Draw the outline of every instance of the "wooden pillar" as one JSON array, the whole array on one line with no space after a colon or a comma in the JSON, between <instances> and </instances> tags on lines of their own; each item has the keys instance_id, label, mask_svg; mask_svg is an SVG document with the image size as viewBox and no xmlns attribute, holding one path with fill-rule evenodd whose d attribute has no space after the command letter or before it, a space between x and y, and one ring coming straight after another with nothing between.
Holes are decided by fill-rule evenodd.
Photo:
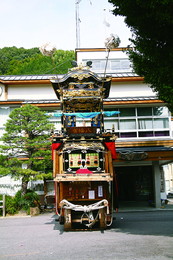
<instances>
[{"instance_id":1,"label":"wooden pillar","mask_svg":"<svg viewBox=\"0 0 173 260\"><path fill-rule=\"evenodd\" d=\"M106 216L105 212L105 208L101 208L103 209L99 209L99 215L100 227L101 229L105 229L106 227L106 223L105 219L106 221L105 216Z\"/></svg>"},{"instance_id":2,"label":"wooden pillar","mask_svg":"<svg viewBox=\"0 0 173 260\"><path fill-rule=\"evenodd\" d=\"M53 150L53 177L55 178L57 173L59 173L59 158L58 154L56 150Z\"/></svg>"},{"instance_id":3,"label":"wooden pillar","mask_svg":"<svg viewBox=\"0 0 173 260\"><path fill-rule=\"evenodd\" d=\"M70 209L65 209L64 212L65 221L64 226L64 230L71 230L72 226L71 211Z\"/></svg>"},{"instance_id":4,"label":"wooden pillar","mask_svg":"<svg viewBox=\"0 0 173 260\"><path fill-rule=\"evenodd\" d=\"M58 213L59 203L59 183L55 181L55 205L56 213Z\"/></svg>"},{"instance_id":5,"label":"wooden pillar","mask_svg":"<svg viewBox=\"0 0 173 260\"><path fill-rule=\"evenodd\" d=\"M160 194L161 180L161 176L160 172L159 161L153 161L152 164L153 168L153 172L154 188L154 192L155 206L156 208L160 208L161 206L161 198Z\"/></svg>"},{"instance_id":6,"label":"wooden pillar","mask_svg":"<svg viewBox=\"0 0 173 260\"><path fill-rule=\"evenodd\" d=\"M111 151L108 151L108 158L109 172L111 177L113 177L113 165L112 158Z\"/></svg>"},{"instance_id":7,"label":"wooden pillar","mask_svg":"<svg viewBox=\"0 0 173 260\"><path fill-rule=\"evenodd\" d=\"M5 198L5 194L3 194L3 217L5 217L6 212L5 211L6 207L5 202L6 204Z\"/></svg>"},{"instance_id":8,"label":"wooden pillar","mask_svg":"<svg viewBox=\"0 0 173 260\"><path fill-rule=\"evenodd\" d=\"M3 217L5 217L5 195L3 193L3 197L1 201L0 199L0 208L2 208L3 213ZM2 205L1 206L1 204L2 204Z\"/></svg>"}]
</instances>

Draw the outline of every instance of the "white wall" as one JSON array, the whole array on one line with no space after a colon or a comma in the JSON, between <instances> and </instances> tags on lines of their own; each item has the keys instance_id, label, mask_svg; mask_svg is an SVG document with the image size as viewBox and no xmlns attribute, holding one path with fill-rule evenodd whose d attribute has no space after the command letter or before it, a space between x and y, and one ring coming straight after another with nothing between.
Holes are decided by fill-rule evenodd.
<instances>
[{"instance_id":1,"label":"white wall","mask_svg":"<svg viewBox=\"0 0 173 260\"><path fill-rule=\"evenodd\" d=\"M12 85L8 87L8 100L44 100L57 99L52 86L48 84L46 85L40 85L34 84L36 85ZM152 90L148 85L141 82L135 82L135 81L130 83L128 82L112 82L111 85L110 93L109 97L111 98L116 97L129 97L150 96L156 96L156 93L152 91Z\"/></svg>"},{"instance_id":2,"label":"white wall","mask_svg":"<svg viewBox=\"0 0 173 260\"><path fill-rule=\"evenodd\" d=\"M107 51L79 51L75 54L77 54L77 60L79 64L80 62L81 64L82 60L99 59L106 59L108 55ZM109 59L118 59L122 58L120 59L128 58L128 56L125 52L119 51L110 51L109 55Z\"/></svg>"},{"instance_id":3,"label":"white wall","mask_svg":"<svg viewBox=\"0 0 173 260\"><path fill-rule=\"evenodd\" d=\"M165 185L166 193L169 194L167 193L172 192L173 194L173 164L170 164L163 166L165 177Z\"/></svg>"},{"instance_id":4,"label":"white wall","mask_svg":"<svg viewBox=\"0 0 173 260\"><path fill-rule=\"evenodd\" d=\"M47 84L45 85L36 84L34 85L12 85L8 87L8 99L15 100L15 99L20 100L44 100L57 99L57 98L54 92L52 85Z\"/></svg>"},{"instance_id":5,"label":"white wall","mask_svg":"<svg viewBox=\"0 0 173 260\"><path fill-rule=\"evenodd\" d=\"M129 83L125 82L123 83L117 82L112 82L109 98L124 97L131 97L150 96L154 96L156 95L149 86L150 85L145 84L141 82L135 82Z\"/></svg>"},{"instance_id":6,"label":"white wall","mask_svg":"<svg viewBox=\"0 0 173 260\"><path fill-rule=\"evenodd\" d=\"M15 180L13 179L9 176L4 176L6 177L1 177L0 180L0 194L4 194L6 195L13 196L15 195L17 191L21 189L21 181L19 180Z\"/></svg>"},{"instance_id":7,"label":"white wall","mask_svg":"<svg viewBox=\"0 0 173 260\"><path fill-rule=\"evenodd\" d=\"M4 85L0 83L0 101L4 100L5 98L5 89Z\"/></svg>"}]
</instances>

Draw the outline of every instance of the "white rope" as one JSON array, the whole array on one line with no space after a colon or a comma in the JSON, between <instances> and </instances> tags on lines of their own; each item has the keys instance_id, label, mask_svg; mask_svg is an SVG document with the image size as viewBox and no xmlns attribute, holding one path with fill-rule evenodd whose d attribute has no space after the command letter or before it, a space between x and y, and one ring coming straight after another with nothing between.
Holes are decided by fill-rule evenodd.
<instances>
[{"instance_id":1,"label":"white rope","mask_svg":"<svg viewBox=\"0 0 173 260\"><path fill-rule=\"evenodd\" d=\"M85 222L85 226L89 227L87 228L91 228L91 227L95 225L93 224L95 224L97 220L99 215L99 211L98 211L96 216L94 220L94 218L92 213L90 212L89 214L85 213L82 214L81 219L81 225L83 222L83 217L86 215L88 218L88 222L90 223L86 224Z\"/></svg>"},{"instance_id":2,"label":"white rope","mask_svg":"<svg viewBox=\"0 0 173 260\"><path fill-rule=\"evenodd\" d=\"M108 225L107 220L106 223L107 227L110 227L112 225L113 221L113 216L111 214L111 220L109 224ZM106 215L105 218L106 219Z\"/></svg>"},{"instance_id":3,"label":"white rope","mask_svg":"<svg viewBox=\"0 0 173 260\"><path fill-rule=\"evenodd\" d=\"M101 208L107 207L107 214L109 214L109 212L108 201L105 199L102 200L93 204L87 205L83 205L85 206L74 204L64 199L60 203L61 208L70 209L76 211L83 211L85 213L90 212L96 210L103 209Z\"/></svg>"},{"instance_id":4,"label":"white rope","mask_svg":"<svg viewBox=\"0 0 173 260\"><path fill-rule=\"evenodd\" d=\"M109 214L108 200L104 199L100 201L90 205L86 205L82 206L83 205L74 204L64 199L60 203L61 208L61 212L62 212L62 208L77 211L79 212L80 211L84 213L81 216L81 224L83 224L87 226L89 228L90 228L95 224L97 220L99 215L99 211L98 211L96 216L94 219L92 212L92 211L101 209L106 207L107 209L107 214ZM107 224L106 217L106 213L105 216L105 222L107 226L110 226L112 224L112 220L113 218L111 216L111 220L110 224ZM85 216L88 218L88 224L82 222Z\"/></svg>"}]
</instances>

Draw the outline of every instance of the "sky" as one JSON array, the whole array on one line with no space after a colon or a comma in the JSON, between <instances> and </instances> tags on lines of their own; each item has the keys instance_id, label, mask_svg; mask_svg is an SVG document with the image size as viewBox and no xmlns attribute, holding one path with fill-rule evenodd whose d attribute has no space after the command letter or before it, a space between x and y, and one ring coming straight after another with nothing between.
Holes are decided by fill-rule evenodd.
<instances>
[{"instance_id":1,"label":"sky","mask_svg":"<svg viewBox=\"0 0 173 260\"><path fill-rule=\"evenodd\" d=\"M77 46L76 35L79 43L78 47L83 48L101 48L105 47L105 39L110 36L110 34L118 35L121 41L120 47L125 47L130 44L129 39L131 35L130 29L125 25L123 17L117 17L112 14L113 5L107 2L109 0L0 0L1 21L0 32L0 48L13 46L26 48L40 47L45 44L49 43L58 49L69 50L74 50ZM79 21L78 24L79 25L78 34L76 34L76 21ZM76 19L76 10L78 10L78 14L79 19Z\"/></svg>"}]
</instances>

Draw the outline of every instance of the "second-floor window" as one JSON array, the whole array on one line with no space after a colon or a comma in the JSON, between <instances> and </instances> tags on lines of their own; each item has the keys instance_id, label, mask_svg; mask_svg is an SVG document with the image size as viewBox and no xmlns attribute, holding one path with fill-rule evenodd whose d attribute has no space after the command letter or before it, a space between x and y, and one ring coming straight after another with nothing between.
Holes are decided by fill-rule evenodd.
<instances>
[{"instance_id":1,"label":"second-floor window","mask_svg":"<svg viewBox=\"0 0 173 260\"><path fill-rule=\"evenodd\" d=\"M169 113L168 109L165 107L138 107L134 108L122 108L118 109L121 113L111 118L105 118L104 123L104 127L105 129L109 129L114 128L116 133L119 138L134 138L163 137L167 137L171 135L170 126L171 119Z\"/></svg>"},{"instance_id":2,"label":"second-floor window","mask_svg":"<svg viewBox=\"0 0 173 260\"><path fill-rule=\"evenodd\" d=\"M109 73L128 72L131 72L132 70L131 63L129 59L123 58L125 59L109 59L107 63L107 65L106 72ZM90 69L97 73L104 73L106 64L106 59L91 59L92 63L92 68ZM83 62L87 62L89 60L83 60Z\"/></svg>"},{"instance_id":3,"label":"second-floor window","mask_svg":"<svg viewBox=\"0 0 173 260\"><path fill-rule=\"evenodd\" d=\"M171 137L171 116L169 110L165 107L138 107L118 108L112 108L112 109L121 112L113 117L108 117L104 116L104 126L105 132L114 129L116 134L119 138L150 138ZM61 120L59 117L55 117L50 118L51 122L55 124L56 130L61 130ZM83 119L77 117L76 122L76 126L83 126ZM91 119L87 119L85 122L85 126L91 126ZM105 108L105 110L112 110L109 108ZM57 110L53 112L58 112Z\"/></svg>"}]
</instances>

